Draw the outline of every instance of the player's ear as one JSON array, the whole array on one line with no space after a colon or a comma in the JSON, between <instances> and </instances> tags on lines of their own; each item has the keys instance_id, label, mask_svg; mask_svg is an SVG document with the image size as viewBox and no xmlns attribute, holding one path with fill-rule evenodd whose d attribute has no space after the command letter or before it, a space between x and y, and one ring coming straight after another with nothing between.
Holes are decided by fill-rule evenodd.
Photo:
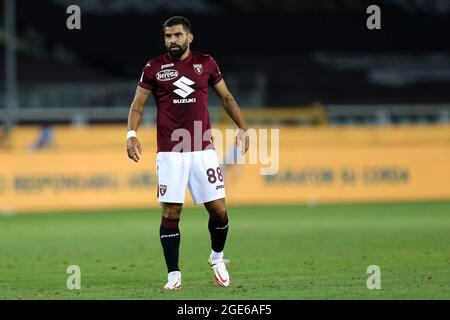
<instances>
[{"instance_id":1,"label":"player's ear","mask_svg":"<svg viewBox=\"0 0 450 320\"><path fill-rule=\"evenodd\" d=\"M188 42L189 44L193 42L194 36L192 33L189 33L188 36Z\"/></svg>"}]
</instances>

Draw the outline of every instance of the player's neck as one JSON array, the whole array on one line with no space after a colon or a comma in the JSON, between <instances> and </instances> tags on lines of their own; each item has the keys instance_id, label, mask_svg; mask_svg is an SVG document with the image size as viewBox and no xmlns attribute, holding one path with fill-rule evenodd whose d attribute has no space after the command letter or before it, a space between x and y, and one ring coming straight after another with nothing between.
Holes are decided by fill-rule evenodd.
<instances>
[{"instance_id":1,"label":"player's neck","mask_svg":"<svg viewBox=\"0 0 450 320\"><path fill-rule=\"evenodd\" d=\"M179 59L177 59L175 60L182 61L183 61L189 57L190 52L190 48L188 47L187 49Z\"/></svg>"}]
</instances>

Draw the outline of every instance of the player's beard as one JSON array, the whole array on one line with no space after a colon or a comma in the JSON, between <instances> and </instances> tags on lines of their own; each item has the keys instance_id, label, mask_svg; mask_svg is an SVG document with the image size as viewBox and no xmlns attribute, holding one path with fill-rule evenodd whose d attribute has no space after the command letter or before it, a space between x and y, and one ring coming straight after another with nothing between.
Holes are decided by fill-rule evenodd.
<instances>
[{"instance_id":1,"label":"player's beard","mask_svg":"<svg viewBox=\"0 0 450 320\"><path fill-rule=\"evenodd\" d=\"M167 48L168 52L172 58L177 59L181 58L181 57L186 51L188 47L188 45L187 41L182 45L171 45L171 46ZM177 50L171 50L172 47L176 47L180 49Z\"/></svg>"}]
</instances>

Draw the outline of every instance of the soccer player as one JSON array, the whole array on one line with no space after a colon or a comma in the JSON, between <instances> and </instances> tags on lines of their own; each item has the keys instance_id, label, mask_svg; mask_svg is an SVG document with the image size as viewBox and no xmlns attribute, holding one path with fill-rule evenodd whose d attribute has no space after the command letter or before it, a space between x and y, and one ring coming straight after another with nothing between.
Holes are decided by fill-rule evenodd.
<instances>
[{"instance_id":1,"label":"soccer player","mask_svg":"<svg viewBox=\"0 0 450 320\"><path fill-rule=\"evenodd\" d=\"M229 227L226 207L224 182L211 136L211 127L207 105L208 99L208 87L211 86L220 98L227 113L239 128L238 141L244 154L248 149L249 143L246 123L235 100L225 84L216 62L211 56L190 50L194 37L191 31L191 24L185 17L176 16L164 21L163 32L167 53L150 60L145 66L132 103L128 118L127 149L128 157L138 163L142 154L142 147L137 137L136 132L141 122L145 103L152 92L157 106L157 157L158 199L162 206L162 218L160 228L160 239L168 271L168 280L163 289L174 290L181 288L181 274L178 262L179 258L180 231L178 226L183 203L186 186L188 186L195 204L203 204L209 214L208 228L210 233L212 249L208 259L218 285L227 287L230 283L230 277L226 265L229 261L225 259L223 252Z\"/></svg>"}]
</instances>

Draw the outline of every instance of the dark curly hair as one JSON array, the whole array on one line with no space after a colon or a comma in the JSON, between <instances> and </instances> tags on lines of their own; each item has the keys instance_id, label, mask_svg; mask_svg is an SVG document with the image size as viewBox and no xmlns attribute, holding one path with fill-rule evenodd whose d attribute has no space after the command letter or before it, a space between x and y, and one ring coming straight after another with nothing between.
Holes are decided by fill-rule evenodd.
<instances>
[{"instance_id":1,"label":"dark curly hair","mask_svg":"<svg viewBox=\"0 0 450 320\"><path fill-rule=\"evenodd\" d=\"M191 32L191 24L189 21L189 20L184 17L180 16L173 16L165 21L163 25L163 32L164 32L166 27L171 27L177 25L182 25L185 31L189 33Z\"/></svg>"}]
</instances>

